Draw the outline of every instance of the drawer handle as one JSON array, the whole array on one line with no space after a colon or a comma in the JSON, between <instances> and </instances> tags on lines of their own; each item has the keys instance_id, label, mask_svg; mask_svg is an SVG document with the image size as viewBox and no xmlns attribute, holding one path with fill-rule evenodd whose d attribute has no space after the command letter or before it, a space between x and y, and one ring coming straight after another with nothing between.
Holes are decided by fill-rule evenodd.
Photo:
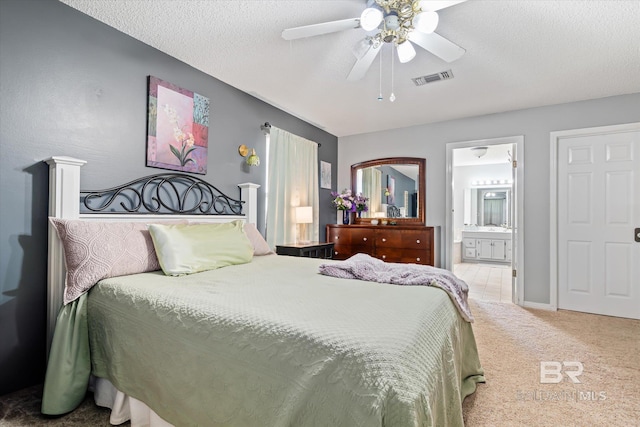
<instances>
[{"instance_id":1,"label":"drawer handle","mask_svg":"<svg viewBox=\"0 0 640 427\"><path fill-rule=\"evenodd\" d=\"M339 238L339 236L335 236L335 238L333 239L338 240Z\"/></svg>"},{"instance_id":2,"label":"drawer handle","mask_svg":"<svg viewBox=\"0 0 640 427\"><path fill-rule=\"evenodd\" d=\"M419 239L415 241L417 242L415 243L420 244L420 240Z\"/></svg>"},{"instance_id":3,"label":"drawer handle","mask_svg":"<svg viewBox=\"0 0 640 427\"><path fill-rule=\"evenodd\" d=\"M420 257L416 258L417 262L420 262L422 260L419 258Z\"/></svg>"},{"instance_id":4,"label":"drawer handle","mask_svg":"<svg viewBox=\"0 0 640 427\"><path fill-rule=\"evenodd\" d=\"M337 256L339 253L338 251L334 251L334 252Z\"/></svg>"},{"instance_id":5,"label":"drawer handle","mask_svg":"<svg viewBox=\"0 0 640 427\"><path fill-rule=\"evenodd\" d=\"M382 259L386 259L386 255L382 255Z\"/></svg>"},{"instance_id":6,"label":"drawer handle","mask_svg":"<svg viewBox=\"0 0 640 427\"><path fill-rule=\"evenodd\" d=\"M382 242L386 242L386 238L382 238Z\"/></svg>"},{"instance_id":7,"label":"drawer handle","mask_svg":"<svg viewBox=\"0 0 640 427\"><path fill-rule=\"evenodd\" d=\"M363 241L367 241L367 238L365 237L364 236Z\"/></svg>"}]
</instances>

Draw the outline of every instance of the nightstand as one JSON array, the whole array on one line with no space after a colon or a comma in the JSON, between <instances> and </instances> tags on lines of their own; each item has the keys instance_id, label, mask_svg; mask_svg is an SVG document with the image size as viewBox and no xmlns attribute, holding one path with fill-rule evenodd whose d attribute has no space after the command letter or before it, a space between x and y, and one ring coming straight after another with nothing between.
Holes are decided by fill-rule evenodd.
<instances>
[{"instance_id":1,"label":"nightstand","mask_svg":"<svg viewBox=\"0 0 640 427\"><path fill-rule=\"evenodd\" d=\"M333 258L333 254L334 242L327 243L321 242L310 242L308 243L303 243L279 245L276 246L276 253L279 255L284 255L300 257L331 259Z\"/></svg>"}]
</instances>

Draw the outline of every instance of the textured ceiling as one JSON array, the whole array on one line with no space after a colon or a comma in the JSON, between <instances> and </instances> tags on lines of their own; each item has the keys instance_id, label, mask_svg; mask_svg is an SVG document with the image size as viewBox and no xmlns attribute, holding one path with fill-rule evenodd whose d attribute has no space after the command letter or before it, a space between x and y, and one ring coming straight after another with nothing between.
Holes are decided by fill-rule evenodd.
<instances>
[{"instance_id":1,"label":"textured ceiling","mask_svg":"<svg viewBox=\"0 0 640 427\"><path fill-rule=\"evenodd\" d=\"M366 35L362 28L287 42L280 37L282 29L327 21L358 17L367 3L363 0L230 1L214 0L60 0L66 4L237 88L339 136L370 132L532 107L640 92L640 0L614 1L472 0L441 10L437 33L468 50L462 58L449 64L417 46L415 59L407 64L395 64L394 90L397 98L394 103L389 102L391 53L389 45L382 49L382 86L384 101L378 101L380 65L377 59L362 81L350 82L345 79L356 60L351 51L354 44ZM410 78L441 72L452 69L455 78L416 87Z\"/></svg>"}]
</instances>

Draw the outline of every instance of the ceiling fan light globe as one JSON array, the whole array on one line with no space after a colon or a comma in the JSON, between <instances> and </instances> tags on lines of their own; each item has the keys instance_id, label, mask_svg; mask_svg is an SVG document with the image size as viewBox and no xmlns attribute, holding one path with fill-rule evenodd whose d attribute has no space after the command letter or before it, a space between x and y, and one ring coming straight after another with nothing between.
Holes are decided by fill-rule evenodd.
<instances>
[{"instance_id":1,"label":"ceiling fan light globe","mask_svg":"<svg viewBox=\"0 0 640 427\"><path fill-rule=\"evenodd\" d=\"M371 31L377 28L382 20L383 19L383 15L382 11L376 8L366 8L362 13L360 19L360 26L366 31Z\"/></svg>"},{"instance_id":2,"label":"ceiling fan light globe","mask_svg":"<svg viewBox=\"0 0 640 427\"><path fill-rule=\"evenodd\" d=\"M397 50L398 58L401 63L406 63L412 60L416 56L416 52L412 44L407 40L397 46Z\"/></svg>"},{"instance_id":3,"label":"ceiling fan light globe","mask_svg":"<svg viewBox=\"0 0 640 427\"><path fill-rule=\"evenodd\" d=\"M435 12L430 11L426 11L420 13L415 16L412 22L415 29L423 33L428 34L433 33L437 27L439 22L439 15Z\"/></svg>"}]
</instances>

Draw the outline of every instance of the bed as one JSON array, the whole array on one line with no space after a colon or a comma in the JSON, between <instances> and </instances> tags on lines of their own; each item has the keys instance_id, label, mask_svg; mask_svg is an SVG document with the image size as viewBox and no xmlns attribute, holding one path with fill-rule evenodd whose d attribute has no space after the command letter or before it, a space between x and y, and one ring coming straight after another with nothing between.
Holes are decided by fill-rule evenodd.
<instances>
[{"instance_id":1,"label":"bed","mask_svg":"<svg viewBox=\"0 0 640 427\"><path fill-rule=\"evenodd\" d=\"M463 425L462 402L484 380L471 324L463 318L447 293L436 287L395 285L319 275L321 265L343 262L281 256L262 251L253 242L254 256L249 261L176 277L164 275L162 270L104 278L60 310L45 386L45 398L64 396L43 413L54 413L71 405L65 386L81 391L88 386L77 378L91 376L97 404L112 407L111 423L116 424L132 419L132 425L267 426L396 426ZM104 221L109 214L79 214L79 173L82 161L57 157L49 163L52 206L60 206L60 193L69 196L62 213L51 212L53 217L91 222ZM64 254L56 231L52 231L50 249L50 331L66 291L64 284ZM170 215L173 220L203 223L255 222L256 185L245 185L241 194L243 212L194 218L190 215ZM65 336L65 351L84 331L78 324L86 325L86 348L69 352L76 357L61 359L56 342ZM124 222L140 221L146 224L167 220L168 216L148 217L111 215ZM57 331L65 321L64 312L74 326L65 333Z\"/></svg>"}]
</instances>

